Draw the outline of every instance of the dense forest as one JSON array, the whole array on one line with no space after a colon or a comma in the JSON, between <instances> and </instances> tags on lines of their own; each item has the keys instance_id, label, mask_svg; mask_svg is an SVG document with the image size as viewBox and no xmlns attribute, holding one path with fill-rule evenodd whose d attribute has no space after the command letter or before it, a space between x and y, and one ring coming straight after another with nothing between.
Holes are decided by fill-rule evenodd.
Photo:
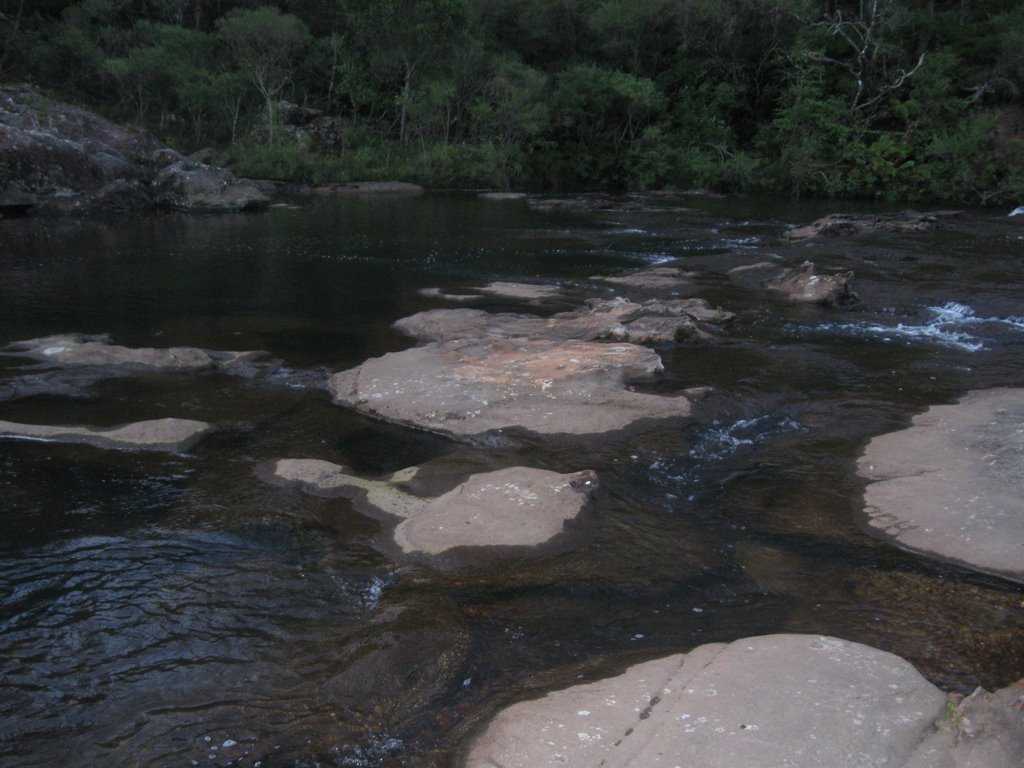
<instances>
[{"instance_id":1,"label":"dense forest","mask_svg":"<svg viewBox=\"0 0 1024 768\"><path fill-rule=\"evenodd\" d=\"M220 160L246 175L316 182L357 178L403 178L440 186L645 189L667 186L825 196L1015 204L1024 198L1024 3L1001 0L0 0L0 80L29 82L49 93L147 128L183 151L213 146Z\"/></svg>"}]
</instances>

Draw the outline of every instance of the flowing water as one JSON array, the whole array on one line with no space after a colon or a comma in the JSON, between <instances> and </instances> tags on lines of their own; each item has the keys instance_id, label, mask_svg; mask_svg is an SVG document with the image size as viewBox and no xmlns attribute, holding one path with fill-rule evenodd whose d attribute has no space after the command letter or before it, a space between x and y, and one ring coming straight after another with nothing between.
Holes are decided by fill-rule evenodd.
<instances>
[{"instance_id":1,"label":"flowing water","mask_svg":"<svg viewBox=\"0 0 1024 768\"><path fill-rule=\"evenodd\" d=\"M0 441L0 766L444 766L486 718L507 703L700 644L778 631L826 633L892 650L948 691L1005 685L1024 676L1024 592L1019 586L898 550L861 530L862 487L854 463L868 438L906 426L913 415L971 390L1024 383L1024 223L988 212L968 212L934 232L786 245L779 235L826 212L822 206L705 198L625 200L618 211L548 212L456 194L408 199L309 199L259 215L118 217L105 220L0 220L0 343L61 332L109 333L118 345L264 350L284 364L249 378L210 373L71 382L60 392L0 402L0 420L102 426L167 416L210 420L219 430L184 454L131 453L45 443ZM698 384L714 387L690 422L655 425L594 440L526 439L513 445L469 446L369 420L333 405L318 384L324 374L412 344L389 327L393 320L439 304L416 292L431 285L452 290L501 278L550 282L580 293L603 291L588 278L675 259L698 273L698 294L738 315L719 344L661 350L667 375L649 389L668 395ZM253 473L263 461L287 457L325 458L373 478L419 463L438 494L474 473L520 464L567 472L591 467L602 479L596 502L556 551L444 573L390 560L377 547L383 528L345 502L264 485ZM850 312L792 305L730 284L728 268L769 258L797 264L806 257L824 271L853 269L864 304ZM32 373L26 360L0 355L0 385ZM542 311L492 299L487 310Z\"/></svg>"}]
</instances>

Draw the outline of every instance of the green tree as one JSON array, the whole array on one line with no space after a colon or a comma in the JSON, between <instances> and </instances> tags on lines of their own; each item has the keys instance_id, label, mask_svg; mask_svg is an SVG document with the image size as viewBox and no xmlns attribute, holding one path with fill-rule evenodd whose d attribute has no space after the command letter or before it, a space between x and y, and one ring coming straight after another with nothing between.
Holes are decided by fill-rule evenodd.
<instances>
[{"instance_id":1,"label":"green tree","mask_svg":"<svg viewBox=\"0 0 1024 768\"><path fill-rule=\"evenodd\" d=\"M218 35L227 48L238 70L245 75L263 99L269 144L274 142L275 131L274 103L291 80L294 68L300 55L310 43L311 36L305 24L296 16L282 13L273 6L262 6L258 8L232 11L218 22Z\"/></svg>"}]
</instances>

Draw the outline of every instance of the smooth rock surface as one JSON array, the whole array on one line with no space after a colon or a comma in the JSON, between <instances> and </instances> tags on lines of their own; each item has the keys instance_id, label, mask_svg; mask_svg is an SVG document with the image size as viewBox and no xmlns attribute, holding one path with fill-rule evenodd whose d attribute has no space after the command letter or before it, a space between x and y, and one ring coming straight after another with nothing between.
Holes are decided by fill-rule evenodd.
<instances>
[{"instance_id":1,"label":"smooth rock surface","mask_svg":"<svg viewBox=\"0 0 1024 768\"><path fill-rule=\"evenodd\" d=\"M592 299L581 309L558 313L548 318L522 314L495 314L473 309L442 309L425 311L397 321L394 326L404 333L422 341L444 341L456 339L529 337L533 338L625 341L640 344L685 341L702 341L710 338L708 325L725 323L734 317L731 313L714 309L703 299L689 299L669 301L649 300L641 303L618 299Z\"/></svg>"},{"instance_id":2,"label":"smooth rock surface","mask_svg":"<svg viewBox=\"0 0 1024 768\"><path fill-rule=\"evenodd\" d=\"M863 497L870 531L905 548L958 562L971 568L1024 583L1024 389L996 389L971 392L957 404L935 406L915 417L910 428L871 439L858 463L858 473L869 481Z\"/></svg>"},{"instance_id":3,"label":"smooth rock surface","mask_svg":"<svg viewBox=\"0 0 1024 768\"><path fill-rule=\"evenodd\" d=\"M803 635L770 635L699 647L690 652L633 666L619 676L554 692L541 699L519 703L501 712L468 748L464 768L527 768L592 766L644 768L764 768L768 767L825 768L907 765L946 708L947 696L929 683L906 661L880 650L834 638Z\"/></svg>"},{"instance_id":4,"label":"smooth rock surface","mask_svg":"<svg viewBox=\"0 0 1024 768\"><path fill-rule=\"evenodd\" d=\"M9 343L0 348L0 354L30 358L56 366L121 366L139 369L161 371L193 371L228 366L260 354L256 352L214 352L188 347L154 348L131 348L113 344L108 335L61 334Z\"/></svg>"},{"instance_id":5,"label":"smooth rock surface","mask_svg":"<svg viewBox=\"0 0 1024 768\"><path fill-rule=\"evenodd\" d=\"M393 532L394 543L406 554L438 555L459 547L532 547L547 543L562 532L565 522L576 518L585 506L597 483L596 476L590 471L562 474L546 470L518 467L473 475L455 488L439 497L430 499L414 496L402 490L401 484L411 479L416 470L404 470L383 481L367 480L351 474L343 467L325 461L288 459L274 462L257 472L266 480L277 484L296 485L305 491L319 495L348 497L357 503L355 507L368 514L402 519Z\"/></svg>"},{"instance_id":6,"label":"smooth rock surface","mask_svg":"<svg viewBox=\"0 0 1024 768\"><path fill-rule=\"evenodd\" d=\"M621 429L641 420L689 416L691 403L685 396L667 397L637 393L626 388L630 382L650 379L663 370L660 358L651 350L631 344L537 339L487 339L438 342L369 360L359 367L333 375L328 384L336 402L371 416L467 440L491 431L515 427L543 434L596 434Z\"/></svg>"},{"instance_id":7,"label":"smooth rock surface","mask_svg":"<svg viewBox=\"0 0 1024 768\"><path fill-rule=\"evenodd\" d=\"M852 290L853 272L837 273L833 275L818 274L813 263L805 262L798 267L786 268L771 262L761 262L733 268L729 273L731 278L738 283L760 287L782 295L792 302L816 304L831 307L842 307L857 303L860 297Z\"/></svg>"},{"instance_id":8,"label":"smooth rock surface","mask_svg":"<svg viewBox=\"0 0 1024 768\"><path fill-rule=\"evenodd\" d=\"M674 267L653 267L621 275L611 276L593 276L591 279L596 281L627 288L658 292L670 292L677 293L694 289L692 280L697 274Z\"/></svg>"},{"instance_id":9,"label":"smooth rock surface","mask_svg":"<svg viewBox=\"0 0 1024 768\"><path fill-rule=\"evenodd\" d=\"M22 424L0 420L0 438L87 444L103 448L170 451L177 452L187 450L212 429L211 425L199 421L171 418L166 418L128 424L120 427L106 429L78 426L55 426Z\"/></svg>"}]
</instances>

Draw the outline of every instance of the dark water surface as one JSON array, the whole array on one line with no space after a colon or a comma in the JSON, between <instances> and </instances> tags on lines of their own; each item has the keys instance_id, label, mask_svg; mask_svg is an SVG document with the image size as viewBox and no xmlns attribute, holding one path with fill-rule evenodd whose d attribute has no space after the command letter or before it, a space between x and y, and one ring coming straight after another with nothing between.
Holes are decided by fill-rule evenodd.
<instances>
[{"instance_id":1,"label":"dark water surface","mask_svg":"<svg viewBox=\"0 0 1024 768\"><path fill-rule=\"evenodd\" d=\"M285 363L275 374L248 379L211 373L106 380L71 393L0 402L0 420L105 426L166 415L212 421L219 430L185 455L147 454L28 442L0 441L0 766L450 766L455 750L489 714L512 701L707 642L778 631L823 632L902 654L946 690L999 686L1024 677L1024 592L1015 585L896 550L859 529L863 484L854 476L854 462L869 437L906 426L914 414L974 389L1024 385L1024 223L992 213L968 213L937 232L786 246L779 238L788 225L809 222L827 209L753 200L651 199L649 209L559 214L440 193L412 199L324 199L252 216L162 216L83 221L0 220L0 343L62 332L110 333L116 344L264 350ZM690 424L661 425L591 441L529 440L512 447L472 447L370 421L332 405L317 377L412 344L389 327L398 318L439 304L417 295L422 286L453 288L497 279L538 279L590 290L587 277L676 258L699 273L700 295L738 314L721 344L662 350L668 374L654 389L669 394L697 384L714 387ZM602 479L594 509L569 532L564 550L442 574L389 560L374 546L382 526L354 512L349 502L308 497L260 483L253 471L262 461L287 457L325 458L374 478L417 463L438 494L474 473L522 463L567 472L591 467ZM845 313L790 305L732 286L725 273L731 266L778 257L792 264L811 257L821 270L854 269L865 306ZM29 372L25 360L0 356L0 384ZM487 309L531 311L494 300Z\"/></svg>"}]
</instances>

